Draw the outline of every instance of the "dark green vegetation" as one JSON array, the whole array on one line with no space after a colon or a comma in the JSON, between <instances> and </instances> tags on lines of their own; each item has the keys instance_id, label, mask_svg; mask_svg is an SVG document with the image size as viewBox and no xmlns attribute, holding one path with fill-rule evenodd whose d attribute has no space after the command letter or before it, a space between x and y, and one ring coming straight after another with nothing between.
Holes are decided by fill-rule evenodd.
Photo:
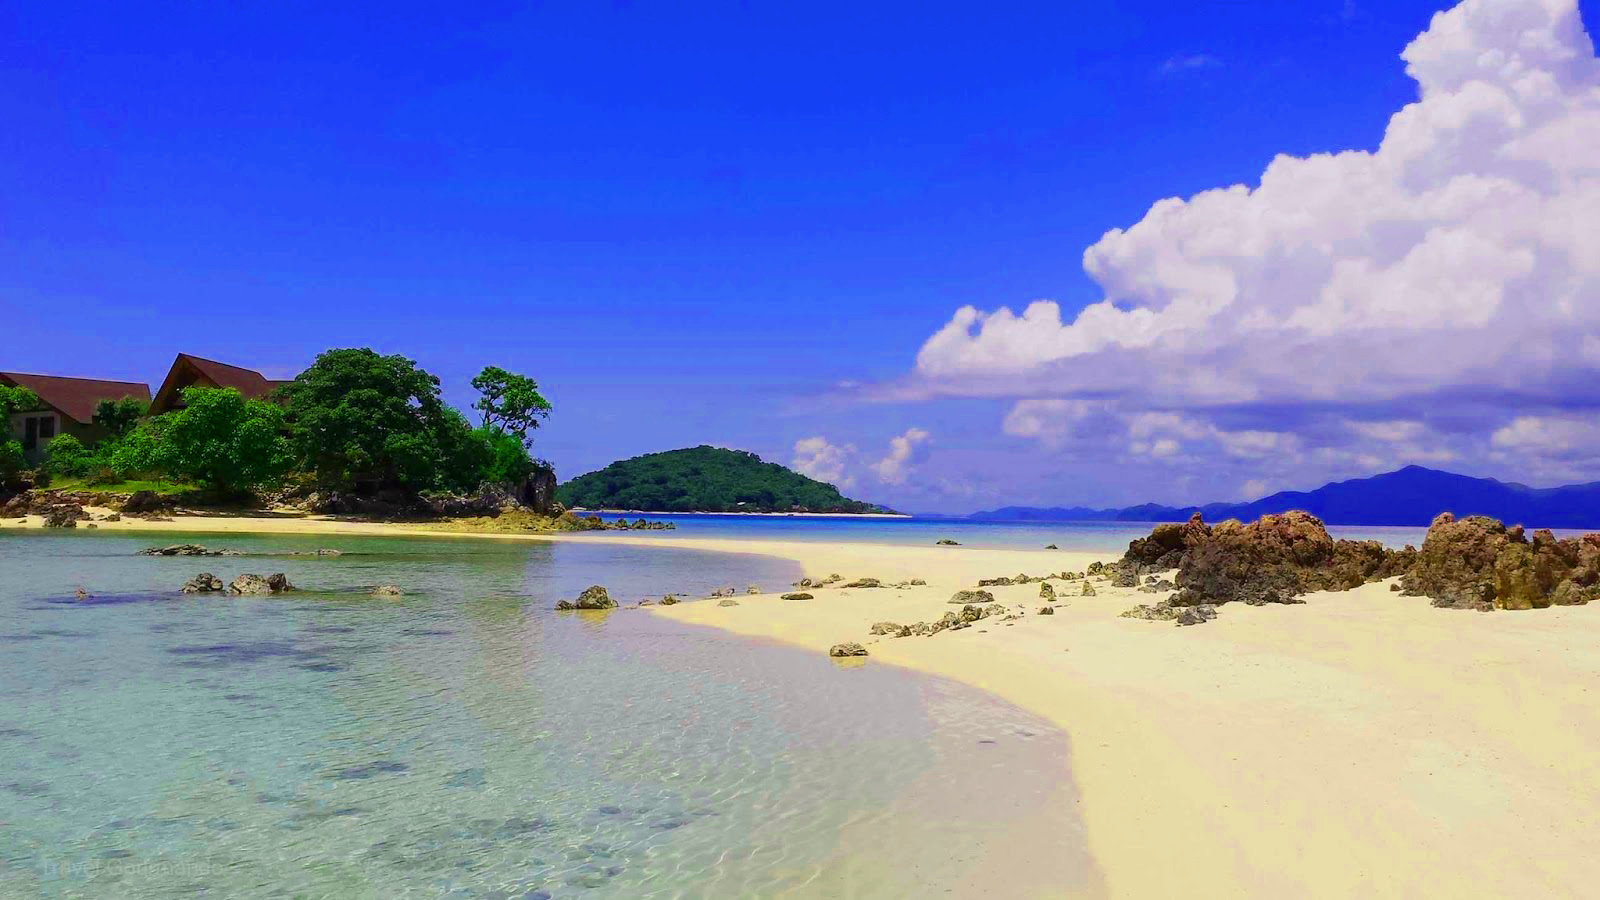
<instances>
[{"instance_id":1,"label":"dark green vegetation","mask_svg":"<svg viewBox=\"0 0 1600 900\"><path fill-rule=\"evenodd\" d=\"M38 399L32 392L25 389L0 385L0 431L0 490L18 478L27 464L21 443L10 436L9 418L12 414L32 410L38 406Z\"/></svg>"},{"instance_id":2,"label":"dark green vegetation","mask_svg":"<svg viewBox=\"0 0 1600 900\"><path fill-rule=\"evenodd\" d=\"M192 387L183 391L183 408L148 418L143 405L131 399L101 402L94 419L113 435L91 448L69 434L52 440L44 467L28 480L41 486L55 477L92 487L139 482L178 483L220 498L236 498L257 490L284 487L298 490L415 497L427 491L470 492L485 483L519 482L545 465L529 456L526 436L551 409L532 379L490 366L472 382L485 393L475 407L483 412L484 423L477 428L440 398L439 380L403 356L379 354L369 349L336 349L321 354L310 367L268 399L247 399L234 389ZM0 413L31 408L37 401L25 392L0 387ZM0 476L21 473L21 448L0 443Z\"/></svg>"},{"instance_id":3,"label":"dark green vegetation","mask_svg":"<svg viewBox=\"0 0 1600 900\"><path fill-rule=\"evenodd\" d=\"M881 508L845 497L831 485L804 476L777 464L765 462L752 453L705 446L655 453L616 462L596 472L577 477L558 488L557 499L570 507L668 512L814 512L859 513L882 512Z\"/></svg>"}]
</instances>

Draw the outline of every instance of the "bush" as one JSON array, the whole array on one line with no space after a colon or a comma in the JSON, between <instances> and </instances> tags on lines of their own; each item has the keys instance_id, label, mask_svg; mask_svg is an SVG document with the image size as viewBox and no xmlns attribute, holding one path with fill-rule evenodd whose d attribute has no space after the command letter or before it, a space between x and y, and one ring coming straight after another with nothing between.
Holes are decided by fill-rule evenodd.
<instances>
[{"instance_id":1,"label":"bush","mask_svg":"<svg viewBox=\"0 0 1600 900\"><path fill-rule=\"evenodd\" d=\"M157 418L165 419L154 439L152 468L186 478L225 494L274 483L289 470L290 448L284 436L283 412L273 404L258 400L246 400L237 390L193 387L183 390L184 408Z\"/></svg>"},{"instance_id":2,"label":"bush","mask_svg":"<svg viewBox=\"0 0 1600 900\"><path fill-rule=\"evenodd\" d=\"M89 471L93 454L87 449L77 437L71 434L60 434L51 440L48 446L45 466L53 473L62 476L81 476Z\"/></svg>"}]
</instances>

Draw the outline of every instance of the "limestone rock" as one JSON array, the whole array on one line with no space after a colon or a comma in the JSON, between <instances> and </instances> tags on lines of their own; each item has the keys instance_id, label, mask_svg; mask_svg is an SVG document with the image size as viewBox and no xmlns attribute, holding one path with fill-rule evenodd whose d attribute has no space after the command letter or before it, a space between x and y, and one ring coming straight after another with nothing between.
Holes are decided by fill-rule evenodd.
<instances>
[{"instance_id":1,"label":"limestone rock","mask_svg":"<svg viewBox=\"0 0 1600 900\"><path fill-rule=\"evenodd\" d=\"M781 595L781 599L785 601L808 601L814 599L814 595L808 592L792 592Z\"/></svg>"},{"instance_id":2,"label":"limestone rock","mask_svg":"<svg viewBox=\"0 0 1600 900\"><path fill-rule=\"evenodd\" d=\"M1096 596L1097 593L1092 583L1087 580L1084 580L1082 585L1081 594L1083 596Z\"/></svg>"},{"instance_id":3,"label":"limestone rock","mask_svg":"<svg viewBox=\"0 0 1600 900\"><path fill-rule=\"evenodd\" d=\"M981 590L961 590L956 592L948 602L952 604L990 603L996 600L991 592L979 589Z\"/></svg>"},{"instance_id":4,"label":"limestone rock","mask_svg":"<svg viewBox=\"0 0 1600 900\"><path fill-rule=\"evenodd\" d=\"M856 657L867 656L868 652L861 644L853 642L847 642L834 645L830 648L829 653L830 657Z\"/></svg>"},{"instance_id":5,"label":"limestone rock","mask_svg":"<svg viewBox=\"0 0 1600 900\"><path fill-rule=\"evenodd\" d=\"M1040 587L1040 598L1053 603L1056 599L1056 594L1053 586L1047 582L1041 582Z\"/></svg>"},{"instance_id":6,"label":"limestone rock","mask_svg":"<svg viewBox=\"0 0 1600 900\"><path fill-rule=\"evenodd\" d=\"M266 595L296 590L284 574L279 573L268 576L253 574L242 574L235 578L228 586L229 593L237 595Z\"/></svg>"},{"instance_id":7,"label":"limestone rock","mask_svg":"<svg viewBox=\"0 0 1600 900\"><path fill-rule=\"evenodd\" d=\"M603 586L593 585L584 590L575 601L560 601L555 608L561 610L601 610L615 608L617 605Z\"/></svg>"},{"instance_id":8,"label":"limestone rock","mask_svg":"<svg viewBox=\"0 0 1600 900\"><path fill-rule=\"evenodd\" d=\"M845 584L844 583L843 588L881 588L883 585L879 578L864 577Z\"/></svg>"},{"instance_id":9,"label":"limestone rock","mask_svg":"<svg viewBox=\"0 0 1600 900\"><path fill-rule=\"evenodd\" d=\"M221 579L210 573L201 573L188 581L181 587L181 592L185 594L208 593L220 592L224 590L224 585Z\"/></svg>"}]
</instances>

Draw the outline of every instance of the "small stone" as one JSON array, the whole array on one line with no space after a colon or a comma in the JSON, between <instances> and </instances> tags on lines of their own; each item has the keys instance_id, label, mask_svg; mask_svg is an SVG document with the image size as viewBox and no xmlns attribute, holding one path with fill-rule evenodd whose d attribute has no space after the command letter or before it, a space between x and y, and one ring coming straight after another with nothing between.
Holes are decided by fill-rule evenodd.
<instances>
[{"instance_id":1,"label":"small stone","mask_svg":"<svg viewBox=\"0 0 1600 900\"><path fill-rule=\"evenodd\" d=\"M943 546L959 546L958 542L951 539L941 539L936 541L936 545Z\"/></svg>"},{"instance_id":2,"label":"small stone","mask_svg":"<svg viewBox=\"0 0 1600 900\"><path fill-rule=\"evenodd\" d=\"M1054 544L1046 545L1044 549L1051 550L1059 550L1058 546Z\"/></svg>"},{"instance_id":3,"label":"small stone","mask_svg":"<svg viewBox=\"0 0 1600 900\"><path fill-rule=\"evenodd\" d=\"M1053 607L1047 606L1039 608L1038 615L1053 615L1055 611Z\"/></svg>"},{"instance_id":4,"label":"small stone","mask_svg":"<svg viewBox=\"0 0 1600 900\"><path fill-rule=\"evenodd\" d=\"M1081 594L1083 596L1096 596L1097 592L1093 586L1089 581L1085 580L1082 587Z\"/></svg>"}]
</instances>

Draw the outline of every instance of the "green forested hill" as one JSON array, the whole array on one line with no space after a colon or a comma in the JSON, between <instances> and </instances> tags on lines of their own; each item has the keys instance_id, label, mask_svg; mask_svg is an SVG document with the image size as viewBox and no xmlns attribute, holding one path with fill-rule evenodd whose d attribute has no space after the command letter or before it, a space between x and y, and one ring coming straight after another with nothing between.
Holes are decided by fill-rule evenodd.
<instances>
[{"instance_id":1,"label":"green forested hill","mask_svg":"<svg viewBox=\"0 0 1600 900\"><path fill-rule=\"evenodd\" d=\"M577 477L557 488L557 499L568 507L674 512L816 512L864 513L881 511L878 507L842 496L836 488L773 463L766 463L755 454L707 446L650 454L616 462L596 472Z\"/></svg>"}]
</instances>

